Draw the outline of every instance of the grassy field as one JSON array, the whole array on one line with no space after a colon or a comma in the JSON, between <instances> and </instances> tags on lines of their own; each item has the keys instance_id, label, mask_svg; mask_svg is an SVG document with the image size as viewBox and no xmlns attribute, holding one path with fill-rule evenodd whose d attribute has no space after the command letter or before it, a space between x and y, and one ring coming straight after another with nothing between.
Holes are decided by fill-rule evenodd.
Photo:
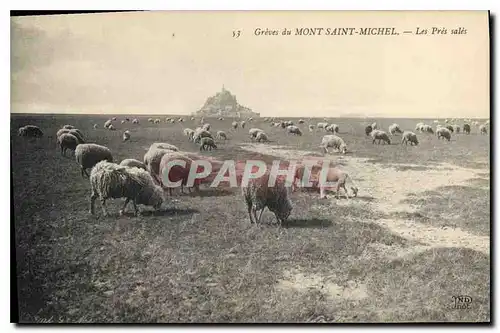
<instances>
[{"instance_id":1,"label":"grassy field","mask_svg":"<svg viewBox=\"0 0 500 333\"><path fill-rule=\"evenodd\" d=\"M143 206L143 217L117 216L122 200L109 201L110 217L103 218L97 201L97 216L88 215L90 182L83 178L73 156L62 158L55 142L55 132L66 123L81 129L88 141L108 146L118 162L125 158L141 159L151 142L169 142L186 151L198 152L198 147L183 136L182 128L199 126L188 119L184 124L151 124L142 116L140 125L117 124L118 131L106 131L102 125L107 118L102 116L11 115L11 146L19 314L21 322L333 322L490 321L490 135L482 136L474 126L471 135L453 135L451 142L439 141L434 135L419 135L420 146L400 146L400 135L389 145L373 145L364 132L364 126L375 120L335 119L350 152L344 156L332 155L339 165L344 166L361 187L358 197L350 200L330 198L320 200L318 193L300 191L292 194L293 209L287 228L276 228L272 213L264 213L264 227L250 225L244 202L238 189L222 190L202 189L201 195L175 195L165 203L162 211L154 212ZM209 119L213 131L224 129L230 138L215 151L201 153L223 159L295 159L308 154L318 154L322 131L309 132L305 123L302 137L289 136L259 119L242 129L230 130L231 120ZM17 128L27 124L38 125L46 134L41 140L17 137ZM249 127L259 127L267 132L272 142L268 144L251 144L248 135ZM403 119L377 119L385 130L394 120L404 129L413 129L419 120ZM468 295L473 299L469 309L452 309L453 296ZM132 132L131 141L122 143L121 134L125 127Z\"/></svg>"}]
</instances>

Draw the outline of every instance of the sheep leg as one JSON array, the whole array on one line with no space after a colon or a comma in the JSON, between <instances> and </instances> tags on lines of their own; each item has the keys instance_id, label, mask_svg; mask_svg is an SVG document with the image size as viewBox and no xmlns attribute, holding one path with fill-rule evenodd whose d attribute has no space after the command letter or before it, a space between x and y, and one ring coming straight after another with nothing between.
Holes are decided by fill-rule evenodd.
<instances>
[{"instance_id":1,"label":"sheep leg","mask_svg":"<svg viewBox=\"0 0 500 333\"><path fill-rule=\"evenodd\" d=\"M93 192L91 193L90 202L90 214L94 215L95 211L95 201L98 195L96 194L98 193Z\"/></svg>"},{"instance_id":2,"label":"sheep leg","mask_svg":"<svg viewBox=\"0 0 500 333\"><path fill-rule=\"evenodd\" d=\"M254 222L252 216L252 204L248 203L247 204L247 208L250 219L251 224L255 223Z\"/></svg>"},{"instance_id":3,"label":"sheep leg","mask_svg":"<svg viewBox=\"0 0 500 333\"><path fill-rule=\"evenodd\" d=\"M347 199L349 200L350 198L348 194L348 192L345 186L345 184L342 184L342 188L344 189L346 198Z\"/></svg>"},{"instance_id":4,"label":"sheep leg","mask_svg":"<svg viewBox=\"0 0 500 333\"><path fill-rule=\"evenodd\" d=\"M261 219L264 209L265 211L265 206L260 212L258 220L259 224L261 223Z\"/></svg>"},{"instance_id":5,"label":"sheep leg","mask_svg":"<svg viewBox=\"0 0 500 333\"><path fill-rule=\"evenodd\" d=\"M322 199L326 198L325 190L324 187L321 186L320 189L320 199Z\"/></svg>"},{"instance_id":6,"label":"sheep leg","mask_svg":"<svg viewBox=\"0 0 500 333\"><path fill-rule=\"evenodd\" d=\"M129 198L126 198L126 200L122 208L119 212L120 215L123 215L125 211L125 209L130 200Z\"/></svg>"},{"instance_id":7,"label":"sheep leg","mask_svg":"<svg viewBox=\"0 0 500 333\"><path fill-rule=\"evenodd\" d=\"M106 207L106 199L102 198L101 199L102 211L104 216L108 216L108 213Z\"/></svg>"},{"instance_id":8,"label":"sheep leg","mask_svg":"<svg viewBox=\"0 0 500 333\"><path fill-rule=\"evenodd\" d=\"M135 216L140 216L140 212L137 206L136 200L134 197L133 204L134 208Z\"/></svg>"}]
</instances>

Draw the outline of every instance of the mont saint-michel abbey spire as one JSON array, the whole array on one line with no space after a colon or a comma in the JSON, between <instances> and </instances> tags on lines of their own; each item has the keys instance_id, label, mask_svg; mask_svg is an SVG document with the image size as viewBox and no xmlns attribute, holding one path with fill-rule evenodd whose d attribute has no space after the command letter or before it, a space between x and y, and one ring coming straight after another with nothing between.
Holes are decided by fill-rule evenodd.
<instances>
[{"instance_id":1,"label":"mont saint-michel abbey spire","mask_svg":"<svg viewBox=\"0 0 500 333\"><path fill-rule=\"evenodd\" d=\"M230 91L225 89L225 85L223 83L221 91L210 97L208 97L205 103L201 109L196 112L196 115L207 117L217 117L221 116L228 117L259 117L261 114L254 112L249 108L241 105L237 102L236 96L231 94Z\"/></svg>"}]
</instances>

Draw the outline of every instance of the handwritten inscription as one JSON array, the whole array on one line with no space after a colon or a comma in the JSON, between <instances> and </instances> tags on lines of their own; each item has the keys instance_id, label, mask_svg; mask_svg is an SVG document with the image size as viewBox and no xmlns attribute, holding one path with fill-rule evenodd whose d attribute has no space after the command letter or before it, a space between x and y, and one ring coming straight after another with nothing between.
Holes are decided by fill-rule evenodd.
<instances>
[{"instance_id":1,"label":"handwritten inscription","mask_svg":"<svg viewBox=\"0 0 500 333\"><path fill-rule=\"evenodd\" d=\"M278 29L274 28L266 28L258 27L253 30L253 35L256 36L357 36L397 36L402 35L431 36L454 35L463 35L467 34L467 29L464 27L447 27L433 26L431 27L417 27L409 29L401 29L394 27L299 27ZM244 35L244 30L232 30L232 38L238 38Z\"/></svg>"}]
</instances>

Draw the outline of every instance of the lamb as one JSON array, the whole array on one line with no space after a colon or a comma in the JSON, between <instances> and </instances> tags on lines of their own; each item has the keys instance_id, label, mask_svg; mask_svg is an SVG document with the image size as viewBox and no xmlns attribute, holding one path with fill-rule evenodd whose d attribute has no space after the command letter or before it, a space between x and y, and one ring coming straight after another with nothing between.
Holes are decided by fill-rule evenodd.
<instances>
[{"instance_id":1,"label":"lamb","mask_svg":"<svg viewBox=\"0 0 500 333\"><path fill-rule=\"evenodd\" d=\"M269 142L269 140L267 136L264 132L258 132L255 138L256 141L260 143L261 142Z\"/></svg>"},{"instance_id":2,"label":"lamb","mask_svg":"<svg viewBox=\"0 0 500 333\"><path fill-rule=\"evenodd\" d=\"M209 147L209 150L216 149L217 149L217 147L213 139L214 138L204 137L200 139L200 151L203 150L207 150Z\"/></svg>"},{"instance_id":3,"label":"lamb","mask_svg":"<svg viewBox=\"0 0 500 333\"><path fill-rule=\"evenodd\" d=\"M350 188L352 192L352 196L355 197L357 196L359 189L347 172L341 170L337 168L329 168L327 172L326 179L327 182L335 182L337 183L335 188L336 192L336 198L339 199L339 190L343 187L346 198L349 199L349 194L346 185L349 181L351 183ZM319 183L321 172L321 166L315 165L312 167L310 179L313 185L313 189L319 187L320 191L320 199L326 198L326 194L325 194L327 187ZM292 187L296 187L297 180L300 183L303 179L304 172L305 166L300 164L296 169L295 175Z\"/></svg>"},{"instance_id":4,"label":"lamb","mask_svg":"<svg viewBox=\"0 0 500 333\"><path fill-rule=\"evenodd\" d=\"M223 131L217 131L216 136L217 139L220 140L227 140L227 136L225 132Z\"/></svg>"},{"instance_id":5,"label":"lamb","mask_svg":"<svg viewBox=\"0 0 500 333\"><path fill-rule=\"evenodd\" d=\"M325 127L325 129L327 132L338 133L339 131L339 126L336 124L330 124Z\"/></svg>"},{"instance_id":6,"label":"lamb","mask_svg":"<svg viewBox=\"0 0 500 333\"><path fill-rule=\"evenodd\" d=\"M445 137L449 142L451 138L451 133L448 129L444 127L439 127L441 128L437 129L437 136L439 140L442 136L443 140L444 140Z\"/></svg>"},{"instance_id":7,"label":"lamb","mask_svg":"<svg viewBox=\"0 0 500 333\"><path fill-rule=\"evenodd\" d=\"M401 144L405 144L407 145L409 141L411 145L418 145L419 142L415 133L410 131L404 131L402 136L402 140Z\"/></svg>"},{"instance_id":8,"label":"lamb","mask_svg":"<svg viewBox=\"0 0 500 333\"><path fill-rule=\"evenodd\" d=\"M277 179L277 180L273 187L268 187L269 177L269 172L263 176L259 178L250 179L247 186L242 188L242 194L246 203L251 223L256 223L260 224L262 214L266 207L275 214L280 226L288 219L293 207L288 195L288 190L282 180ZM260 211L259 217L257 219L257 211Z\"/></svg>"},{"instance_id":9,"label":"lamb","mask_svg":"<svg viewBox=\"0 0 500 333\"><path fill-rule=\"evenodd\" d=\"M381 130L376 130L376 129L371 132L372 140L373 138L372 144L374 144L377 139L379 145L381 141L383 141L388 144L391 144L391 142L386 132Z\"/></svg>"},{"instance_id":10,"label":"lamb","mask_svg":"<svg viewBox=\"0 0 500 333\"><path fill-rule=\"evenodd\" d=\"M120 162L120 166L124 166L128 167L133 168L133 167L142 169L147 171L147 169L144 163L138 160L134 159L125 159Z\"/></svg>"},{"instance_id":11,"label":"lamb","mask_svg":"<svg viewBox=\"0 0 500 333\"><path fill-rule=\"evenodd\" d=\"M96 144L90 143L84 143L77 146L75 150L75 156L76 160L81 168L81 173L83 178L85 174L88 178L89 176L86 170L92 168L99 162L104 160L109 162L113 162L113 157L111 151L107 147Z\"/></svg>"},{"instance_id":12,"label":"lamb","mask_svg":"<svg viewBox=\"0 0 500 333\"><path fill-rule=\"evenodd\" d=\"M302 132L301 131L298 127L293 125L289 125L287 128L287 133L297 135L302 136Z\"/></svg>"},{"instance_id":13,"label":"lamb","mask_svg":"<svg viewBox=\"0 0 500 333\"><path fill-rule=\"evenodd\" d=\"M235 129L239 128L238 127L238 122L234 121L233 123L232 121L232 127Z\"/></svg>"},{"instance_id":14,"label":"lamb","mask_svg":"<svg viewBox=\"0 0 500 333\"><path fill-rule=\"evenodd\" d=\"M122 140L123 138L123 142L130 140L131 135L129 134L131 133L127 130L123 133Z\"/></svg>"},{"instance_id":15,"label":"lamb","mask_svg":"<svg viewBox=\"0 0 500 333\"><path fill-rule=\"evenodd\" d=\"M370 134L373 130L372 126L370 125L369 125L365 127L365 130L366 136L370 135Z\"/></svg>"},{"instance_id":16,"label":"lamb","mask_svg":"<svg viewBox=\"0 0 500 333\"><path fill-rule=\"evenodd\" d=\"M19 136L34 137L42 137L43 135L43 133L39 127L34 125L25 125L27 126L20 127L18 130L18 134Z\"/></svg>"},{"instance_id":17,"label":"lamb","mask_svg":"<svg viewBox=\"0 0 500 333\"><path fill-rule=\"evenodd\" d=\"M73 135L74 134L67 133L63 133L58 138L58 142L60 147L61 153L61 155L66 156L65 154L67 149L71 149L69 150L75 151L79 143L78 138Z\"/></svg>"},{"instance_id":18,"label":"lamb","mask_svg":"<svg viewBox=\"0 0 500 333\"><path fill-rule=\"evenodd\" d=\"M325 153L329 153L328 148L330 147L336 149L344 154L347 152L347 147L343 139L336 135L324 135L322 139L320 146L324 151Z\"/></svg>"},{"instance_id":19,"label":"lamb","mask_svg":"<svg viewBox=\"0 0 500 333\"><path fill-rule=\"evenodd\" d=\"M314 130L314 125L309 125L308 127L310 132L313 132Z\"/></svg>"},{"instance_id":20,"label":"lamb","mask_svg":"<svg viewBox=\"0 0 500 333\"><path fill-rule=\"evenodd\" d=\"M479 130L481 135L487 135L487 129L485 125L483 124L479 126Z\"/></svg>"},{"instance_id":21,"label":"lamb","mask_svg":"<svg viewBox=\"0 0 500 333\"><path fill-rule=\"evenodd\" d=\"M211 125L208 123L204 124L204 126L203 124L202 129L206 131L210 131Z\"/></svg>"},{"instance_id":22,"label":"lamb","mask_svg":"<svg viewBox=\"0 0 500 333\"><path fill-rule=\"evenodd\" d=\"M463 125L463 132L467 134L470 134L471 128L470 130L470 125L466 123L466 124Z\"/></svg>"},{"instance_id":23,"label":"lamb","mask_svg":"<svg viewBox=\"0 0 500 333\"><path fill-rule=\"evenodd\" d=\"M111 126L112 126L112 120L110 119L108 120L104 123L104 128L107 129Z\"/></svg>"},{"instance_id":24,"label":"lamb","mask_svg":"<svg viewBox=\"0 0 500 333\"><path fill-rule=\"evenodd\" d=\"M137 207L138 204L153 206L156 210L160 208L163 201L163 190L158 186L154 184L151 177L148 172L138 168L129 168L105 161L101 161L93 167L90 177L91 192L90 201L90 214L95 214L95 201L98 197L101 200L103 215L107 217L108 213L106 207L106 200L112 198L127 198L119 213L123 214L128 203L132 200L134 208L135 215L139 217L140 213Z\"/></svg>"},{"instance_id":25,"label":"lamb","mask_svg":"<svg viewBox=\"0 0 500 333\"><path fill-rule=\"evenodd\" d=\"M213 139L213 137L211 133L206 130L201 129L201 130L195 132L193 136L193 142L196 143L200 143L200 140L205 137Z\"/></svg>"},{"instance_id":26,"label":"lamb","mask_svg":"<svg viewBox=\"0 0 500 333\"><path fill-rule=\"evenodd\" d=\"M395 123L389 126L389 132L392 136L396 134L397 133L403 133L400 128L398 124Z\"/></svg>"}]
</instances>

